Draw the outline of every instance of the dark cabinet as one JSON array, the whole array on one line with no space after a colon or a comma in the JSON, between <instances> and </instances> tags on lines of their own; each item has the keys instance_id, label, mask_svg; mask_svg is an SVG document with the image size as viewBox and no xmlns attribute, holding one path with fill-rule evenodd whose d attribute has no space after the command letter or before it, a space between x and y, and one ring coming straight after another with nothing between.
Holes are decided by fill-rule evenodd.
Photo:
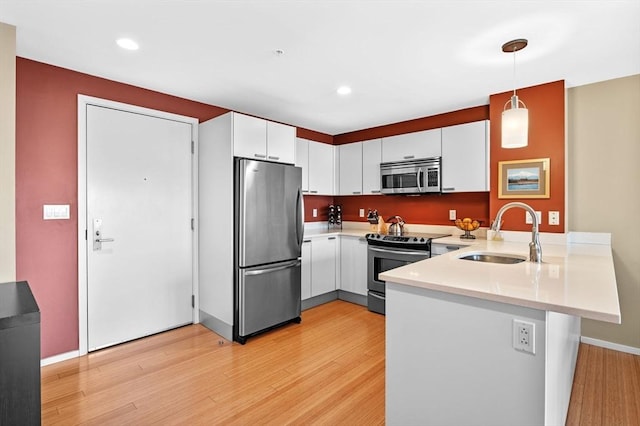
<instances>
[{"instance_id":1,"label":"dark cabinet","mask_svg":"<svg viewBox=\"0 0 640 426\"><path fill-rule=\"evenodd\" d=\"M40 347L40 314L38 306L27 282L0 283L0 425L39 425L41 420Z\"/></svg>"}]
</instances>

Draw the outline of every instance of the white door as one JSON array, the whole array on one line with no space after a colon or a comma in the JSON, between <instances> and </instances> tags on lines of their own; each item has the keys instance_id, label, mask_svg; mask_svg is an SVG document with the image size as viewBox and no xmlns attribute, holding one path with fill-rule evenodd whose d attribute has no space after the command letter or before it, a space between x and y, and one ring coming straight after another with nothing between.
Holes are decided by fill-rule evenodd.
<instances>
[{"instance_id":1,"label":"white door","mask_svg":"<svg viewBox=\"0 0 640 426\"><path fill-rule=\"evenodd\" d=\"M192 254L191 125L187 123L88 104L86 115L86 130L87 276L87 344L89 351L152 334L192 322Z\"/></svg>"}]
</instances>

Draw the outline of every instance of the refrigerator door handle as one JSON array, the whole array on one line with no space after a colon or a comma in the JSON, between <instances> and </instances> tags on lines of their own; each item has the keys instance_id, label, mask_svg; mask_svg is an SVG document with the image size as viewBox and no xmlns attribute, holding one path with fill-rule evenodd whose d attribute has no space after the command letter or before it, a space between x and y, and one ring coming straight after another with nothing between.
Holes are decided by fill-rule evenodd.
<instances>
[{"instance_id":1,"label":"refrigerator door handle","mask_svg":"<svg viewBox=\"0 0 640 426\"><path fill-rule=\"evenodd\" d=\"M301 265L301 260L293 260L282 265L275 267L249 270L245 270L244 275L249 276L259 275L287 269Z\"/></svg>"},{"instance_id":2,"label":"refrigerator door handle","mask_svg":"<svg viewBox=\"0 0 640 426\"><path fill-rule=\"evenodd\" d=\"M296 232L298 240L298 246L300 251L303 243L304 233L304 215L305 211L304 206L304 200L303 195L301 190L299 188L298 192L297 207L297 217Z\"/></svg>"}]
</instances>

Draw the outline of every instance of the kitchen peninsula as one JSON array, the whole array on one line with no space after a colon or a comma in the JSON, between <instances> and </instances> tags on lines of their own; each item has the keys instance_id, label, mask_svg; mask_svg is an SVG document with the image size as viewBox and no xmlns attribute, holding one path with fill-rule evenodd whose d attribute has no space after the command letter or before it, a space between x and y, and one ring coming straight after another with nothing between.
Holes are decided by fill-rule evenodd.
<instances>
[{"instance_id":1,"label":"kitchen peninsula","mask_svg":"<svg viewBox=\"0 0 640 426\"><path fill-rule=\"evenodd\" d=\"M509 425L549 425L564 424L570 397L579 342L581 317L620 324L621 318L609 234L570 233L542 246L542 263L524 262L513 264L499 264L459 259L466 255L477 253L528 257L528 243L524 241L496 241L476 240L468 247L386 272L381 276L387 283L386 350L386 418L389 425L417 424L454 425L476 424ZM438 242L456 241L460 238L450 237ZM527 350L514 348L523 343ZM521 324L529 327L522 333Z\"/></svg>"}]
</instances>

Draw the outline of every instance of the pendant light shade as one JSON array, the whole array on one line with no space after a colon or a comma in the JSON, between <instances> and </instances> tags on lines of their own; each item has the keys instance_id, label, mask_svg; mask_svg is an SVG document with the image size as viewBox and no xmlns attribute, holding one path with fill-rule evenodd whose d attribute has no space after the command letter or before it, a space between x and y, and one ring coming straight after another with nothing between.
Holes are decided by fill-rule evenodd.
<instances>
[{"instance_id":1,"label":"pendant light shade","mask_svg":"<svg viewBox=\"0 0 640 426\"><path fill-rule=\"evenodd\" d=\"M522 101L518 99L517 95L513 95L510 101L508 101L502 114L502 135L501 146L504 148L518 148L528 146L528 110ZM520 102L524 107L523 109L518 106ZM511 103L511 109L506 107Z\"/></svg>"},{"instance_id":2,"label":"pendant light shade","mask_svg":"<svg viewBox=\"0 0 640 426\"><path fill-rule=\"evenodd\" d=\"M517 39L505 43L502 47L503 52L508 53L513 53L514 57L514 88L512 98L506 103L502 113L501 138L501 144L502 148L520 148L528 145L528 110L524 102L520 100L516 94L515 83L515 52L522 49L527 46L528 42L526 39Z\"/></svg>"}]
</instances>

